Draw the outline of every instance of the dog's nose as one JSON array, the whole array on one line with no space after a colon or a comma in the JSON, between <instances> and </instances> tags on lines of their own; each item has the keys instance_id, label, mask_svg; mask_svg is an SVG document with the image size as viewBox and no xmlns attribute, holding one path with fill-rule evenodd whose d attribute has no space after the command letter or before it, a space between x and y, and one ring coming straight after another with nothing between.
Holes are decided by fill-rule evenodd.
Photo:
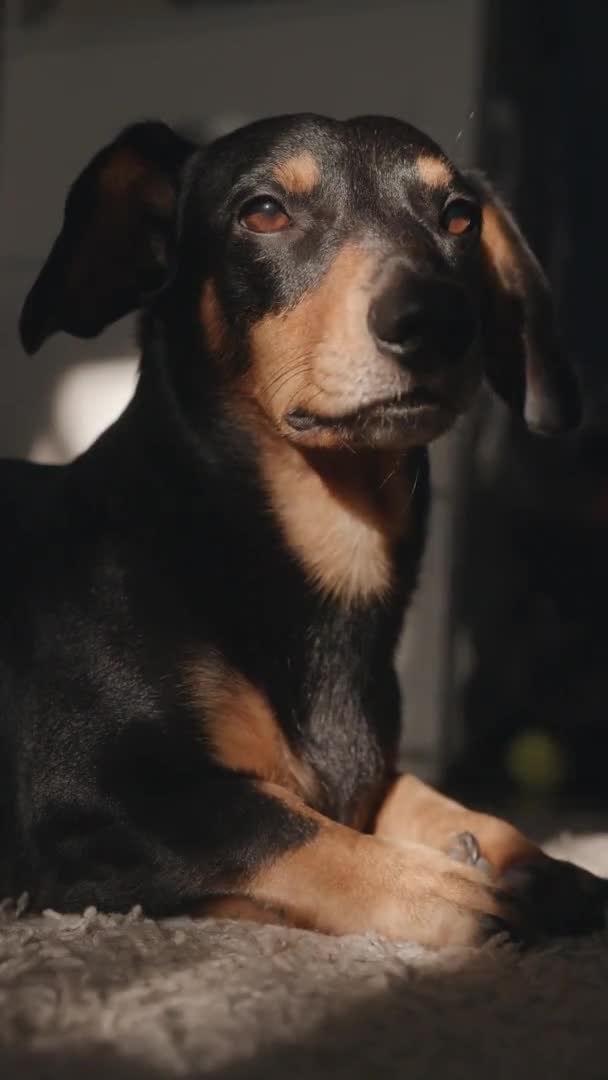
<instances>
[{"instance_id":1,"label":"dog's nose","mask_svg":"<svg viewBox=\"0 0 608 1080\"><path fill-rule=\"evenodd\" d=\"M465 290L449 281L412 274L407 268L394 274L372 302L368 315L369 329L379 348L396 356L408 367L455 361L462 357L472 343L477 329L477 317Z\"/></svg>"}]
</instances>

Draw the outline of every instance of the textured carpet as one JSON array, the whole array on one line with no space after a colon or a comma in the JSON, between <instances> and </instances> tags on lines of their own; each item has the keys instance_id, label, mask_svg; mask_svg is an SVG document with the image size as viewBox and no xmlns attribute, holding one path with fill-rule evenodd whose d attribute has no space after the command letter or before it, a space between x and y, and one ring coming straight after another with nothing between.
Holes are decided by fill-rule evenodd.
<instances>
[{"instance_id":1,"label":"textured carpet","mask_svg":"<svg viewBox=\"0 0 608 1080\"><path fill-rule=\"evenodd\" d=\"M563 1080L608 1077L608 934L521 954L509 945L491 944L480 950L457 948L433 954L407 943L395 945L370 937L330 938L310 933L224 921L198 923L183 918L156 923L135 912L126 917L104 917L90 909L81 916L30 915L5 903L0 914L0 1076L3 1080L57 1078L73 1080L126 1080L210 1076L223 1080L326 1078L452 1078L478 1080ZM608 836L562 837L551 850L608 876Z\"/></svg>"}]
</instances>

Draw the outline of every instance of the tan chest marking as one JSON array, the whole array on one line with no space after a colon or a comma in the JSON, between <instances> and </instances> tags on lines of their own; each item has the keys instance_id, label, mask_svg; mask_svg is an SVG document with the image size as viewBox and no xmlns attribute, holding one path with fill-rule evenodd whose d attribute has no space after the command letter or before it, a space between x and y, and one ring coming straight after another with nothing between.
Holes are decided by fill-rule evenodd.
<instances>
[{"instance_id":1,"label":"tan chest marking","mask_svg":"<svg viewBox=\"0 0 608 1080\"><path fill-rule=\"evenodd\" d=\"M187 668L186 677L189 694L201 716L203 736L215 761L233 771L253 775L263 780L276 783L297 794L306 801L314 802L317 786L312 769L296 756L289 745L264 694L226 664L221 657L210 656L199 662L190 662Z\"/></svg>"},{"instance_id":2,"label":"tan chest marking","mask_svg":"<svg viewBox=\"0 0 608 1080\"><path fill-rule=\"evenodd\" d=\"M348 605L385 596L393 584L395 542L406 533L409 519L410 492L416 480L409 477L407 459L378 451L354 454L349 451L305 451L284 443L278 446L265 441L262 452L262 470L273 510L280 524L287 544L302 566L309 580L325 594Z\"/></svg>"}]
</instances>

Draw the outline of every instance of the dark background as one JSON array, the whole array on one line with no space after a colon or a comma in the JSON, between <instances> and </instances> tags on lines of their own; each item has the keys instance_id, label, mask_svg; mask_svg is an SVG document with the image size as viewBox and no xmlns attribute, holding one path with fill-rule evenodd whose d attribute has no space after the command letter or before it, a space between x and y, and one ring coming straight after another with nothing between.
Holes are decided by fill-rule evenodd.
<instances>
[{"instance_id":1,"label":"dark background","mask_svg":"<svg viewBox=\"0 0 608 1080\"><path fill-rule=\"evenodd\" d=\"M490 3L486 25L478 158L509 198L554 287L564 347L575 366L583 394L584 424L574 435L553 442L530 437L503 415L499 444L483 456L491 419L480 420L474 445L472 473L455 571L458 616L470 634L476 662L463 692L464 745L448 757L447 779L452 786L493 799L526 792L574 806L602 807L606 804L605 751L607 744L608 656L607 605L608 471L605 320L604 208L607 155L603 132L606 97L603 5L561 1L549 3ZM518 735L533 731L550 737L557 762L556 776L527 783L509 769L509 751Z\"/></svg>"}]
</instances>

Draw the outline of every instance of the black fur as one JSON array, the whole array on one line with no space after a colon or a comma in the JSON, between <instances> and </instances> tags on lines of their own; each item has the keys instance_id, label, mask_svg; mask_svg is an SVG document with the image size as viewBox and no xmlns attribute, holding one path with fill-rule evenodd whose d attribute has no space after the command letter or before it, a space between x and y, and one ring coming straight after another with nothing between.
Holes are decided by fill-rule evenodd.
<instances>
[{"instance_id":1,"label":"black fur","mask_svg":"<svg viewBox=\"0 0 608 1080\"><path fill-rule=\"evenodd\" d=\"M0 896L29 890L35 907L127 909L137 902L156 915L194 909L203 897L228 890L274 855L311 837L314 825L260 791L253 778L214 764L184 678L184 663L215 652L266 695L294 753L311 766L319 782L318 809L342 821L351 821L362 795L383 782L393 762L399 735L399 703L392 659L404 612L414 590L423 543L429 491L426 448L409 450L415 481L412 530L394 549L395 585L391 597L349 607L324 596L310 584L284 539L267 501L251 436L229 413L231 379L247 367L247 333L266 313L288 309L321 280L340 244L364 233L408 251L417 273L457 281L481 319L479 237L455 244L437 229L445 192L420 185L414 165L420 152L441 153L426 137L399 122L373 117L343 124L315 117L280 118L255 125L201 149L155 124L129 129L83 172L67 201L65 228L23 310L22 337L30 352L58 329L88 337L129 310L141 307L141 375L135 396L122 417L84 454L65 468L6 462L0 468L0 710ZM289 207L300 227L280 244L267 245L239 227L238 208L259 191L285 198L272 187L271 165L304 148L322 164L322 181L311 196L294 196ZM123 217L108 212L98 183L101 170L123 149L144 165ZM202 282L212 274L234 347L219 367L205 344L198 311ZM118 249L91 246L91 228L96 239L119 228ZM453 191L474 200L472 184L454 171Z\"/></svg>"}]
</instances>

